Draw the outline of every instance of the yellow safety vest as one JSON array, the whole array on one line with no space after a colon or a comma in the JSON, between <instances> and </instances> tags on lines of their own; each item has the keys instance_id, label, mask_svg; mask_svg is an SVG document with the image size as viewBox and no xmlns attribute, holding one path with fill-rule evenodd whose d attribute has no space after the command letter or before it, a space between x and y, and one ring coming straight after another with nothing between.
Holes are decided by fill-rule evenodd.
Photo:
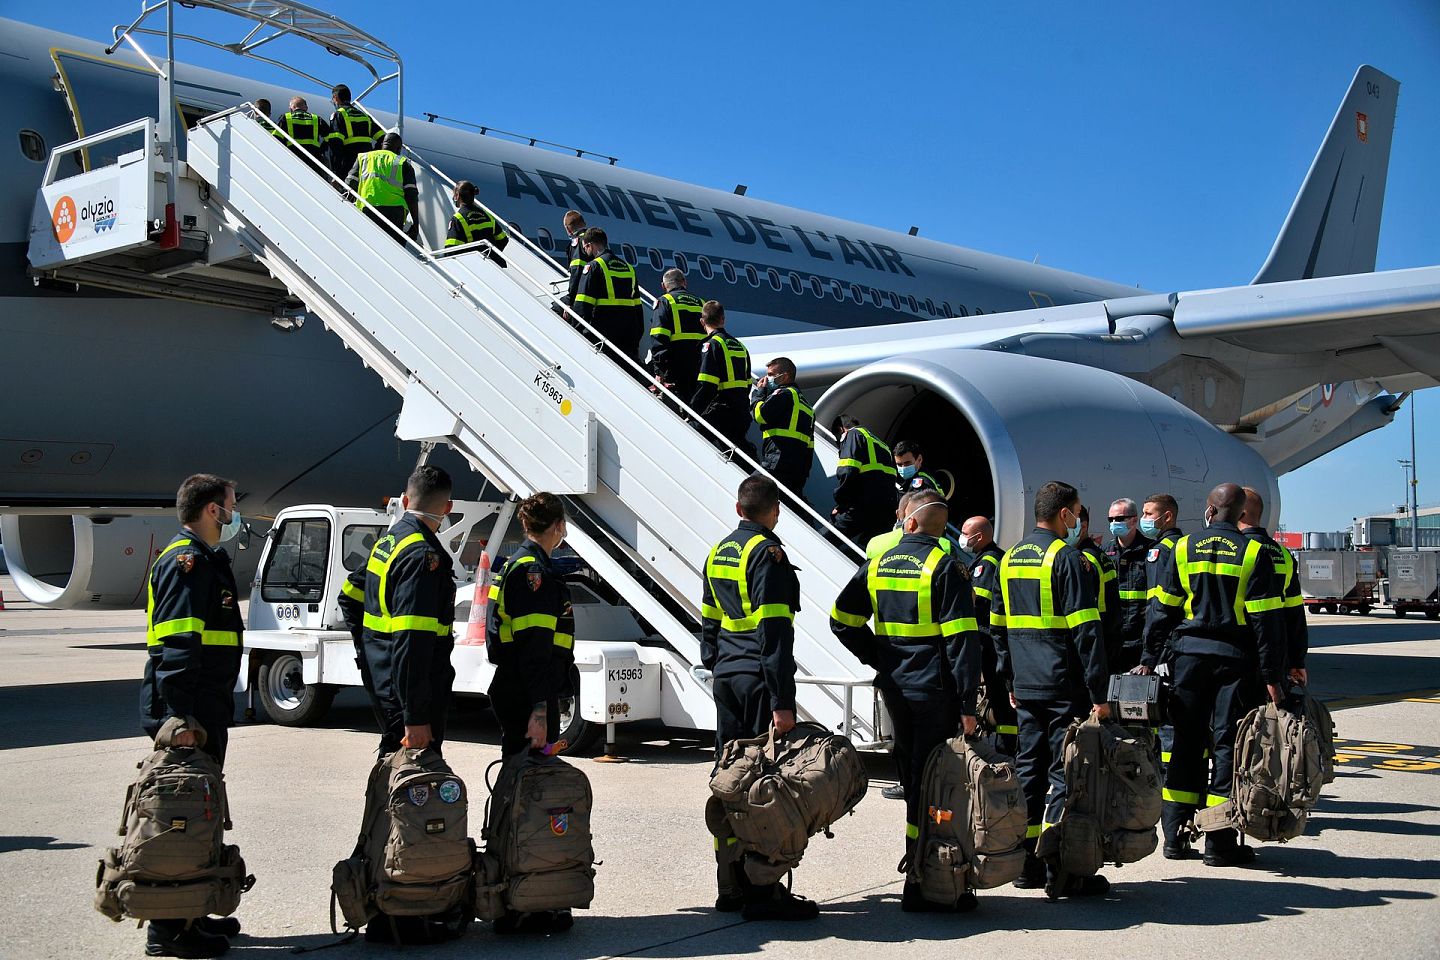
<instances>
[{"instance_id":1,"label":"yellow safety vest","mask_svg":"<svg viewBox=\"0 0 1440 960\"><path fill-rule=\"evenodd\" d=\"M297 112L287 112L282 119L286 133L298 144L303 147L319 148L321 144L319 133L320 120L318 116L304 111Z\"/></svg>"},{"instance_id":2,"label":"yellow safety vest","mask_svg":"<svg viewBox=\"0 0 1440 960\"><path fill-rule=\"evenodd\" d=\"M193 544L193 540L183 538L168 545L156 558L147 577L147 630L146 637L147 647L162 645L166 638L183 633L200 633L202 645L225 646L238 646L240 641L239 633L232 631L207 630L205 619L193 617L176 619L154 623L155 605L154 583L161 559L173 551Z\"/></svg>"},{"instance_id":3,"label":"yellow safety vest","mask_svg":"<svg viewBox=\"0 0 1440 960\"><path fill-rule=\"evenodd\" d=\"M389 610L387 596L389 570L396 559L408 548L426 542L423 534L416 532L396 541L394 536L387 534L376 541L367 560L367 573L378 577L378 594L379 614L373 614L366 610L363 619L364 627L376 633L389 634L401 631L421 631L430 632L442 637L449 636L452 628L450 624L441 624L436 617L410 615L392 616Z\"/></svg>"},{"instance_id":4,"label":"yellow safety vest","mask_svg":"<svg viewBox=\"0 0 1440 960\"><path fill-rule=\"evenodd\" d=\"M725 380L713 374L701 372L697 381L716 385L719 391L742 389L748 389L750 383L751 359L748 350L741 341L722 332L717 332L711 340L712 348L717 345L721 349L725 373Z\"/></svg>"},{"instance_id":5,"label":"yellow safety vest","mask_svg":"<svg viewBox=\"0 0 1440 960\"><path fill-rule=\"evenodd\" d=\"M715 546L707 557L705 574L710 586L710 593L719 603L722 597L734 601L738 596L738 617L733 617L723 609L706 604L702 604L702 616L707 619L720 621L721 629L728 632L747 632L757 629L762 619L773 618L793 620L794 612L787 603L766 603L757 608L752 606L746 574L750 557L754 550L768 539L757 533L742 546L737 540L728 540Z\"/></svg>"},{"instance_id":6,"label":"yellow safety vest","mask_svg":"<svg viewBox=\"0 0 1440 960\"><path fill-rule=\"evenodd\" d=\"M381 149L362 153L359 158L359 175L357 208L363 209L366 203L376 207L406 206L403 174L407 158L390 151Z\"/></svg>"},{"instance_id":7,"label":"yellow safety vest","mask_svg":"<svg viewBox=\"0 0 1440 960\"><path fill-rule=\"evenodd\" d=\"M1003 615L991 614L991 624L1009 629L1071 630L1087 622L1098 621L1100 617L1098 606L1075 611L1067 615L1056 615L1053 588L1053 570L1055 558L1065 543L1057 539L1050 544L1039 563L1027 562L1017 555L1017 550L1026 554L1038 552L1037 545L1026 543L1018 544L1007 552L1001 564L1001 588L1005 611ZM1016 609L1012 587L1017 581L1032 580L1038 582L1040 611L1039 615L1012 613Z\"/></svg>"},{"instance_id":8,"label":"yellow safety vest","mask_svg":"<svg viewBox=\"0 0 1440 960\"><path fill-rule=\"evenodd\" d=\"M601 270L606 286L606 296L596 298L579 292L576 297L576 303L589 303L597 307L639 307L642 302L638 294L638 286L634 267L624 260L607 253L591 261L590 265ZM628 280L630 296L617 296L616 280Z\"/></svg>"},{"instance_id":9,"label":"yellow safety vest","mask_svg":"<svg viewBox=\"0 0 1440 960\"><path fill-rule=\"evenodd\" d=\"M777 392L790 391L793 395L790 419L788 424L767 425L763 419L761 406L771 398L756 403L753 412L754 419L762 428L762 438L766 440L774 438L787 438L804 442L807 447L813 449L814 411L794 385L787 385Z\"/></svg>"}]
</instances>

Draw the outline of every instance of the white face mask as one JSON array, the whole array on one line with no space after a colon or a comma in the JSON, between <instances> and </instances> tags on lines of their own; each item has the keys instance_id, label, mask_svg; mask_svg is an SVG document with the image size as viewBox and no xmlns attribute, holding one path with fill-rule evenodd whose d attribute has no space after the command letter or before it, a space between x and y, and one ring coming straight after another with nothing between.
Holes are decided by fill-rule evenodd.
<instances>
[{"instance_id":1,"label":"white face mask","mask_svg":"<svg viewBox=\"0 0 1440 960\"><path fill-rule=\"evenodd\" d=\"M976 538L962 535L958 542L962 550L968 553L975 553Z\"/></svg>"},{"instance_id":2,"label":"white face mask","mask_svg":"<svg viewBox=\"0 0 1440 960\"><path fill-rule=\"evenodd\" d=\"M433 514L411 508L406 512L432 520L438 523L444 522L448 516L444 514Z\"/></svg>"},{"instance_id":3,"label":"white face mask","mask_svg":"<svg viewBox=\"0 0 1440 960\"><path fill-rule=\"evenodd\" d=\"M241 515L238 510L231 510L229 518L221 523L217 515L217 521L219 525L219 542L226 542L235 538L241 531L243 524ZM223 506L219 509L224 510Z\"/></svg>"}]
</instances>

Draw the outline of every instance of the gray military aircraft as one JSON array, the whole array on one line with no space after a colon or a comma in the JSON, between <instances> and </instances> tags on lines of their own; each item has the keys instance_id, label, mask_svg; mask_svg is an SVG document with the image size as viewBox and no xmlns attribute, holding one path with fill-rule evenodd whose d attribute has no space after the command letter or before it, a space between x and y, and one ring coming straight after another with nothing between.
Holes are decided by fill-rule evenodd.
<instances>
[{"instance_id":1,"label":"gray military aircraft","mask_svg":"<svg viewBox=\"0 0 1440 960\"><path fill-rule=\"evenodd\" d=\"M688 272L692 291L726 302L731 330L745 337L758 361L783 353L797 360L804 385L825 390L820 412L857 411L880 433L922 440L933 465L965 466L955 502L967 513L1021 513L1030 452L1093 436L1092 450L1120 423L1154 434L1124 456L1067 460L1066 475L1086 490L1142 493L1173 488L1193 515L1197 491L1258 456L1276 472L1290 470L1390 420L1408 392L1440 380L1440 267L1373 274L1399 83L1371 66L1356 72L1270 253L1250 286L1165 294L1017 261L409 118L406 143L450 176L475 181L483 200L545 251L563 254L562 212L574 207L608 231L651 289L672 265ZM85 40L15 21L0 21L0 127L15 131L19 146L0 158L0 529L15 577L28 598L50 605L128 606L143 601L143 579L153 548L170 535L175 481L198 466L238 477L245 513L262 517L297 502L377 502L415 461L416 449L392 436L399 401L319 327L277 323L269 305L232 298L222 269L138 288L95 274L79 287L34 274L26 260L31 207L50 148L155 111L155 78L141 60ZM283 105L294 91L212 71L183 66L177 73L177 110L186 121L262 97ZM1130 377L1119 394L1096 370ZM324 89L306 90L313 108L327 101Z\"/></svg>"}]
</instances>

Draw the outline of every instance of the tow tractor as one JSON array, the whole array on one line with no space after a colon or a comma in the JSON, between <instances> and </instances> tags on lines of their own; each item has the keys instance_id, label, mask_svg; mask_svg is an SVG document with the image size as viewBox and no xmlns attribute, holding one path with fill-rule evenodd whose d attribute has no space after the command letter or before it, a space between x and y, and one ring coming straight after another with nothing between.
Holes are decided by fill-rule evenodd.
<instances>
[{"instance_id":1,"label":"tow tractor","mask_svg":"<svg viewBox=\"0 0 1440 960\"><path fill-rule=\"evenodd\" d=\"M305 504L282 510L265 539L252 590L241 677L253 711L255 699L273 722L289 726L314 725L322 719L340 688L362 684L354 645L338 606L339 592L349 574L366 563L372 544L402 513L398 499L384 509ZM573 553L567 556L563 550L554 559L569 583L576 621L575 670L572 686L578 695L561 702L561 738L571 754L589 751L603 731L609 754L618 724L656 718L673 727L714 729L714 701L685 661L649 630ZM489 572L498 559L516 505L511 501L458 501L439 537L458 570L454 654L456 693L484 696L494 671L483 646ZM492 520L488 536L479 538L476 527Z\"/></svg>"}]
</instances>

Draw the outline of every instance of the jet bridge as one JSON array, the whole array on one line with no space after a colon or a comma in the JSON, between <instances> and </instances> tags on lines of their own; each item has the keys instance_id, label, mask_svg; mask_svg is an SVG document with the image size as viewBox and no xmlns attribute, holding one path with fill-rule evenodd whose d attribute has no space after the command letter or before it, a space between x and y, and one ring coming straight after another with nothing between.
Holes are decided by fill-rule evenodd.
<instances>
[{"instance_id":1,"label":"jet bridge","mask_svg":"<svg viewBox=\"0 0 1440 960\"><path fill-rule=\"evenodd\" d=\"M202 119L188 132L187 160L173 184L151 119L57 148L56 155L139 129L148 148L119 156L116 164L61 180L53 158L36 201L30 248L31 270L41 275L171 296L205 285L207 298L304 312L321 322L404 399L396 431L402 439L450 444L504 493L518 498L543 489L566 495L572 517L569 543L660 635L677 658L663 680L681 700L705 699L690 715L714 714L708 690L684 669L699 662L698 626L703 564L710 546L735 526L734 489L758 465L725 443L675 396L656 397L637 363L604 343L558 300L565 272L520 235L506 248L504 269L488 259L485 243L443 249L444 218L428 217L420 244L367 216L335 177L275 135L273 125L247 105ZM858 561L858 553L827 538L828 523L806 505L788 505L778 530L800 571L802 598L796 628L800 714L872 744L883 739L869 673L830 633L827 612ZM171 196L181 229L182 247L166 246L159 214ZM421 190L437 205L447 183L416 157ZM833 470L834 448L822 444L821 459ZM95 212L114 217L102 230Z\"/></svg>"}]
</instances>

